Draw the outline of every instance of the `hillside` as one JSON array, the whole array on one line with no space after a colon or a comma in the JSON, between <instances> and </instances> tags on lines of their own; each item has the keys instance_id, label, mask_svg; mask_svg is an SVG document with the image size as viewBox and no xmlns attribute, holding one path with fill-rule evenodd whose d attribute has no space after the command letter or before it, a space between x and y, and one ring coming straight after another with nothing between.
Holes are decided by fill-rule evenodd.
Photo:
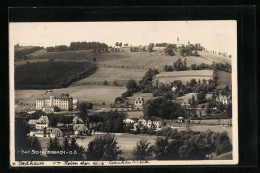
<instances>
[{"instance_id":1,"label":"hillside","mask_svg":"<svg viewBox=\"0 0 260 173\"><path fill-rule=\"evenodd\" d=\"M42 63L30 63L23 65L21 65L15 68L15 89L47 89L61 87L66 87L73 82L89 75L94 72L97 68L90 63L64 62L44 62Z\"/></svg>"}]
</instances>

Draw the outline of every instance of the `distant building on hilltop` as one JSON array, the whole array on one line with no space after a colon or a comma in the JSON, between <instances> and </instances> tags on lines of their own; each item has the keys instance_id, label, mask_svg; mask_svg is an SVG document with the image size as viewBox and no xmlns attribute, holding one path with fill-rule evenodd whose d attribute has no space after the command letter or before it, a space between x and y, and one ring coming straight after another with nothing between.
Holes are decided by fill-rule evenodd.
<instances>
[{"instance_id":1,"label":"distant building on hilltop","mask_svg":"<svg viewBox=\"0 0 260 173\"><path fill-rule=\"evenodd\" d=\"M178 36L177 39L176 43L173 44L176 44L177 47L181 47L182 45L185 46L189 45L191 43L187 40L188 41L184 40L180 40Z\"/></svg>"},{"instance_id":2,"label":"distant building on hilltop","mask_svg":"<svg viewBox=\"0 0 260 173\"><path fill-rule=\"evenodd\" d=\"M49 96L45 94L46 95L42 95L36 99L36 110L41 110L49 112L54 111L54 109L55 105L56 107L60 108L60 110L64 111L68 111L73 110L73 97L72 97L67 94L62 94L58 96L50 95ZM74 109L75 107L75 101L74 103Z\"/></svg>"}]
</instances>

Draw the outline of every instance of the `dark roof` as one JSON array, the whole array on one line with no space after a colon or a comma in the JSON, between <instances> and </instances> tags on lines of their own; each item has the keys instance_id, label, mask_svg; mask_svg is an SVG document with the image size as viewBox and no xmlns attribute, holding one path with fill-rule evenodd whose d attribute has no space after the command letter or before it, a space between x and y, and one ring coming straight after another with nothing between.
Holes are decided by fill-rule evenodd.
<instances>
[{"instance_id":1,"label":"dark roof","mask_svg":"<svg viewBox=\"0 0 260 173\"><path fill-rule=\"evenodd\" d=\"M68 99L72 97L68 94L65 94L63 93L59 95L58 94L48 93L43 93L45 94L41 94L38 98L37 96L37 100L44 99L49 99L50 97L51 96L52 96L56 99Z\"/></svg>"}]
</instances>

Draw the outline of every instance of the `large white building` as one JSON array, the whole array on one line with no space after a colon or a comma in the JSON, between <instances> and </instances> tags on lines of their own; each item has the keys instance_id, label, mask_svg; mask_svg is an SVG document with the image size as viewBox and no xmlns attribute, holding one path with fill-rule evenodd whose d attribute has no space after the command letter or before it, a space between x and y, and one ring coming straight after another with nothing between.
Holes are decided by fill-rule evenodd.
<instances>
[{"instance_id":1,"label":"large white building","mask_svg":"<svg viewBox=\"0 0 260 173\"><path fill-rule=\"evenodd\" d=\"M45 110L47 108L54 108L56 105L59 109L60 107L60 110L67 111L73 110L73 97L72 97L67 94L62 94L58 96L49 95L43 95L37 98L36 101L36 110Z\"/></svg>"}]
</instances>

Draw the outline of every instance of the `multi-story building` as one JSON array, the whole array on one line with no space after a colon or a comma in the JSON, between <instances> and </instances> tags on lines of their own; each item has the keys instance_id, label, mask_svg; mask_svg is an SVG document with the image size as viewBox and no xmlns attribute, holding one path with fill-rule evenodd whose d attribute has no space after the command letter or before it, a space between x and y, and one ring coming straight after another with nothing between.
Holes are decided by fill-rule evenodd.
<instances>
[{"instance_id":1,"label":"multi-story building","mask_svg":"<svg viewBox=\"0 0 260 173\"><path fill-rule=\"evenodd\" d=\"M50 95L52 96L42 95L42 96L37 98L36 101L36 110L43 110L47 108L54 108L56 106L61 109L59 110L68 111L73 109L73 97L72 97L67 94L62 94L58 96L56 96Z\"/></svg>"},{"instance_id":2,"label":"multi-story building","mask_svg":"<svg viewBox=\"0 0 260 173\"><path fill-rule=\"evenodd\" d=\"M136 107L142 107L144 103L144 99L141 97L136 97L134 104Z\"/></svg>"}]
</instances>

